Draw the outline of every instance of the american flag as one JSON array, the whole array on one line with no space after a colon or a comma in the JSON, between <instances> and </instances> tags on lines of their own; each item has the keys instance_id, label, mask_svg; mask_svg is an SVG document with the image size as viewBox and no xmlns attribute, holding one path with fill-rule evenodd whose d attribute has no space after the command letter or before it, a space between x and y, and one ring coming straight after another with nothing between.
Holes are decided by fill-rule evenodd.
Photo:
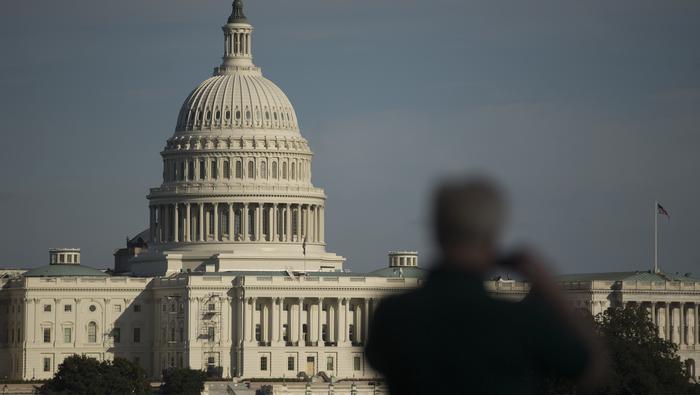
<instances>
[{"instance_id":1,"label":"american flag","mask_svg":"<svg viewBox=\"0 0 700 395\"><path fill-rule=\"evenodd\" d=\"M657 203L657 213L663 215L664 215L669 218L670 218L670 214L668 212L661 204Z\"/></svg>"}]
</instances>

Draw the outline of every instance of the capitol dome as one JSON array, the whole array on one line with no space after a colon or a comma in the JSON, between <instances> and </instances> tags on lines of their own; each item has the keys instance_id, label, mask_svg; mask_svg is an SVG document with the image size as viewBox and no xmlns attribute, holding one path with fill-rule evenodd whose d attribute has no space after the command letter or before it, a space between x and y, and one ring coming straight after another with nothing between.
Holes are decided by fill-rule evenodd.
<instances>
[{"instance_id":1,"label":"capitol dome","mask_svg":"<svg viewBox=\"0 0 700 395\"><path fill-rule=\"evenodd\" d=\"M148 193L149 211L148 252L140 255L133 266L134 273L146 275L169 274L182 270L202 271L247 270L341 270L343 258L325 250L325 192L312 184L311 165L313 154L306 139L301 134L292 104L282 90L263 76L261 70L252 62L252 26L244 15L242 0L233 0L233 12L223 27L224 51L221 65L214 69L214 75L200 83L186 98L179 111L174 134L169 138L160 154L163 160L163 182Z\"/></svg>"},{"instance_id":2,"label":"capitol dome","mask_svg":"<svg viewBox=\"0 0 700 395\"><path fill-rule=\"evenodd\" d=\"M192 91L183 104L178 117L176 133L192 132L233 131L244 129L271 129L298 132L296 115L290 101L281 89L263 76L259 69L253 67L246 69L237 69L231 70L218 68L215 75L204 81Z\"/></svg>"},{"instance_id":3,"label":"capitol dome","mask_svg":"<svg viewBox=\"0 0 700 395\"><path fill-rule=\"evenodd\" d=\"M276 130L298 132L296 115L290 101L281 89L263 76L260 69L252 63L252 44L251 37L253 29L243 13L243 5L241 0L233 2L233 11L227 22L223 27L224 35L224 49L223 64L214 70L214 75L204 81L190 93L180 109L176 126L176 134L191 133L207 133L223 131L232 132L254 129Z\"/></svg>"}]
</instances>

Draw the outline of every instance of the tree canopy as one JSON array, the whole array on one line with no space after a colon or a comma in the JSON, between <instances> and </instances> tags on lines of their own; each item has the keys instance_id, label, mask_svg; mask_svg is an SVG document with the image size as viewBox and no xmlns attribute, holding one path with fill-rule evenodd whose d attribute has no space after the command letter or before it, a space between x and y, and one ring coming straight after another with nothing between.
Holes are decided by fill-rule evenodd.
<instances>
[{"instance_id":1,"label":"tree canopy","mask_svg":"<svg viewBox=\"0 0 700 395\"><path fill-rule=\"evenodd\" d=\"M61 394L94 395L130 394L143 395L151 393L149 384L146 379L144 370L138 365L122 358L116 358L112 361L97 361L96 359L80 355L75 355L67 358L60 364L57 372L54 377L40 388L41 393L47 395Z\"/></svg>"},{"instance_id":2,"label":"tree canopy","mask_svg":"<svg viewBox=\"0 0 700 395\"><path fill-rule=\"evenodd\" d=\"M597 393L603 395L653 394L700 394L700 386L690 380L683 363L677 353L677 346L669 341L658 337L656 327L652 322L645 308L628 306L624 308L611 308L595 317L594 322L597 331L603 337L610 356L610 369L605 385ZM550 382L544 392L550 394L576 394L576 388L572 383L560 382Z\"/></svg>"},{"instance_id":3,"label":"tree canopy","mask_svg":"<svg viewBox=\"0 0 700 395\"><path fill-rule=\"evenodd\" d=\"M163 383L161 386L162 393L168 395L199 395L203 391L205 382L207 378L206 372L199 370L195 370L184 368L172 368L164 371L163 376Z\"/></svg>"}]
</instances>

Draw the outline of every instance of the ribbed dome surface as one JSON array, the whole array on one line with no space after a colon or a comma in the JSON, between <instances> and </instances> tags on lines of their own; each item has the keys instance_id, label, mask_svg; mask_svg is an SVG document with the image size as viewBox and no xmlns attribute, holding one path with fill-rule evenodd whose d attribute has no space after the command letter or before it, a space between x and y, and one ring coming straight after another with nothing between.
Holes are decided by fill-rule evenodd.
<instances>
[{"instance_id":1,"label":"ribbed dome surface","mask_svg":"<svg viewBox=\"0 0 700 395\"><path fill-rule=\"evenodd\" d=\"M290 101L281 89L272 82L262 76L258 69L242 69L211 77L204 81L196 88L190 94L183 104L179 114L176 132L201 132L242 129L276 129L292 131L298 131L296 115Z\"/></svg>"}]
</instances>

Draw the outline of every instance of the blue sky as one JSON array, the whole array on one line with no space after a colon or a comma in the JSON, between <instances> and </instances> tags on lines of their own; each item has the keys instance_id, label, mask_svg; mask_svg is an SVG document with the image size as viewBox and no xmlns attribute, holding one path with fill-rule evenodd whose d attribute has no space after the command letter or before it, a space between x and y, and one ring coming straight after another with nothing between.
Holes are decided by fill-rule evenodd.
<instances>
[{"instance_id":1,"label":"blue sky","mask_svg":"<svg viewBox=\"0 0 700 395\"><path fill-rule=\"evenodd\" d=\"M698 174L700 167L700 3L695 1L559 1L356 0L247 0L246 13L255 27L253 39L254 62L293 100L304 133L315 153L313 182L327 190L327 248L348 258L347 267L359 271L385 266L388 249L419 249L426 265L433 254L426 211L432 186L441 175L482 171L499 179L509 190L514 210L506 244L529 242L541 248L559 271L644 270L651 265L654 199L661 200L673 217L662 221L662 267L670 272L700 272L700 216ZM5 148L0 159L0 198L2 267L28 267L46 264L50 246L82 247L84 263L100 268L112 265L112 251L147 225L147 190L161 182L160 151L173 130L180 103L220 63L222 36L220 28L231 9L229 0L123 0L116 2L77 0L4 0L0 6L0 117Z\"/></svg>"}]
</instances>

